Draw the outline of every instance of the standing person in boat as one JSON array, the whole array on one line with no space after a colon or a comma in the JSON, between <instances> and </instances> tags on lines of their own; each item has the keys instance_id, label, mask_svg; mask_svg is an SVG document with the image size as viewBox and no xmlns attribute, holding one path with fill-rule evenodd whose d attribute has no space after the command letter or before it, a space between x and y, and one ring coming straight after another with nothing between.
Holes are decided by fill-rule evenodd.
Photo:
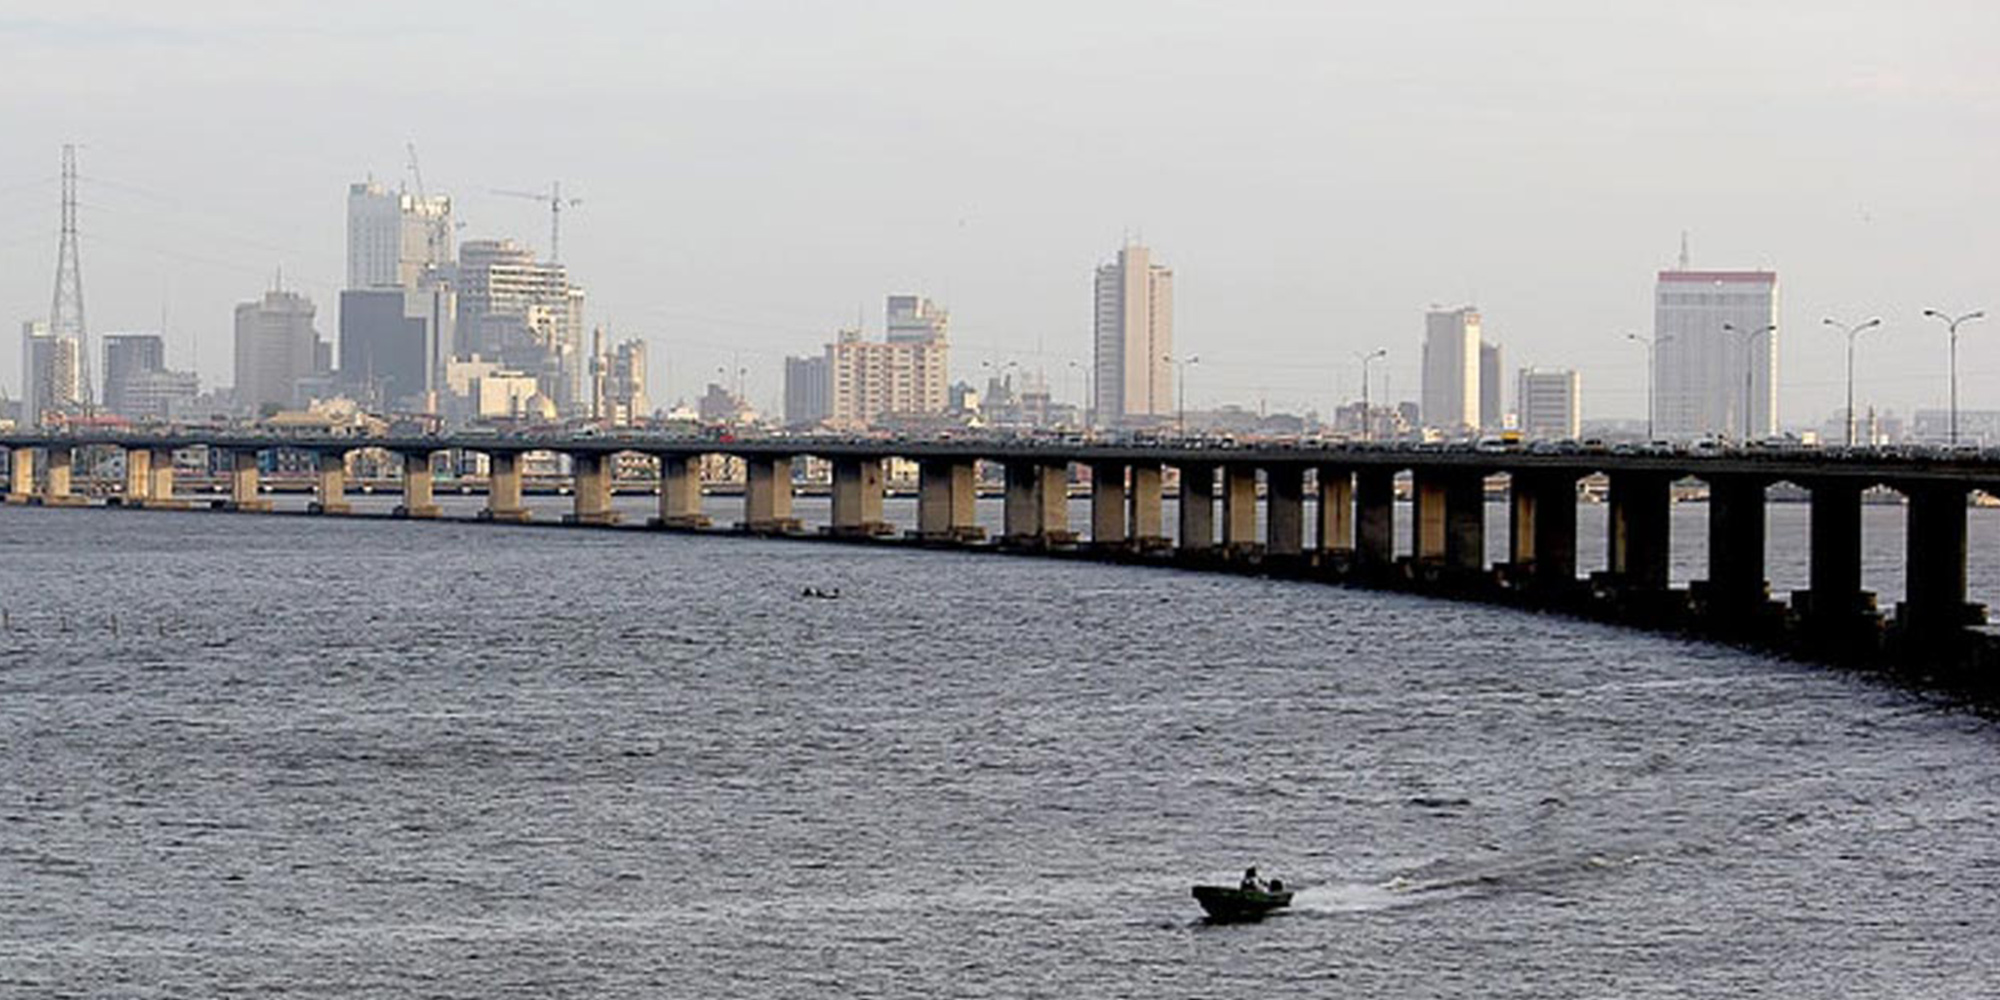
<instances>
[{"instance_id":1,"label":"standing person in boat","mask_svg":"<svg viewBox=\"0 0 2000 1000\"><path fill-rule=\"evenodd\" d=\"M1250 866L1246 870L1239 886L1242 891L1265 891L1265 885L1259 877L1256 866Z\"/></svg>"}]
</instances>

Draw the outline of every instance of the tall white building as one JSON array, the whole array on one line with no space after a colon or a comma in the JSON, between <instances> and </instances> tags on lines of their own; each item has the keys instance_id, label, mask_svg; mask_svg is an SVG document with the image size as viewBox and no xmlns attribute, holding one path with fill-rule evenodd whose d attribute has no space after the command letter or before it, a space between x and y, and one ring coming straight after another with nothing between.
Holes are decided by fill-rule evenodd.
<instances>
[{"instance_id":1,"label":"tall white building","mask_svg":"<svg viewBox=\"0 0 2000 1000\"><path fill-rule=\"evenodd\" d=\"M22 383L20 424L24 427L36 427L52 414L80 412L84 403L81 345L79 339L54 335L45 320L29 320L22 324Z\"/></svg>"},{"instance_id":2,"label":"tall white building","mask_svg":"<svg viewBox=\"0 0 2000 1000\"><path fill-rule=\"evenodd\" d=\"M1449 433L1467 432L1481 427L1481 317L1475 308L1468 306L1453 310L1430 310L1426 316L1426 331L1422 354L1421 418L1424 425Z\"/></svg>"},{"instance_id":3,"label":"tall white building","mask_svg":"<svg viewBox=\"0 0 2000 1000\"><path fill-rule=\"evenodd\" d=\"M1708 435L1755 439L1772 433L1776 426L1776 375L1778 352L1778 310L1777 275L1767 271L1702 271L1679 269L1657 272L1654 336L1655 432L1666 438L1683 440Z\"/></svg>"},{"instance_id":4,"label":"tall white building","mask_svg":"<svg viewBox=\"0 0 2000 1000\"><path fill-rule=\"evenodd\" d=\"M1526 438L1553 440L1576 438L1580 432L1580 375L1573 369L1541 369L1529 368L1520 370L1517 377L1516 403L1520 430Z\"/></svg>"},{"instance_id":5,"label":"tall white building","mask_svg":"<svg viewBox=\"0 0 2000 1000\"><path fill-rule=\"evenodd\" d=\"M453 234L450 198L439 195L423 199L405 192L393 192L370 180L349 185L347 224L348 250L348 289L393 288L417 289L427 269L441 269L451 263Z\"/></svg>"},{"instance_id":6,"label":"tall white building","mask_svg":"<svg viewBox=\"0 0 2000 1000\"><path fill-rule=\"evenodd\" d=\"M564 415L587 414L590 401L584 390L587 364L584 349L584 290L570 283L566 269L560 264L537 261L530 250L511 240L473 240L462 244L457 267L457 308L453 355L457 357L481 356L497 360L508 367L533 374Z\"/></svg>"},{"instance_id":7,"label":"tall white building","mask_svg":"<svg viewBox=\"0 0 2000 1000\"><path fill-rule=\"evenodd\" d=\"M1098 420L1111 425L1157 423L1173 416L1177 409L1172 378L1173 334L1173 271L1152 261L1149 248L1134 244L1121 249L1116 260L1099 266L1095 280L1095 386Z\"/></svg>"}]
</instances>

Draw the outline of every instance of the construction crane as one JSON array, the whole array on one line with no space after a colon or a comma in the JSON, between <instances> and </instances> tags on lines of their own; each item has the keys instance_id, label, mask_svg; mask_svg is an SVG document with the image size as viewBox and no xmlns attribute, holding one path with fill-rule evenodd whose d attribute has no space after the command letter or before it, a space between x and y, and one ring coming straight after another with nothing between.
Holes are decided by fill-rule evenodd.
<instances>
[{"instance_id":1,"label":"construction crane","mask_svg":"<svg viewBox=\"0 0 2000 1000\"><path fill-rule=\"evenodd\" d=\"M559 261L559 244L561 212L565 206L574 207L581 204L581 198L563 198L559 181L552 183L549 190L544 192L530 192L507 190L494 190L490 193L505 196L530 199L545 203L549 206L551 214L551 233L549 258L552 263Z\"/></svg>"},{"instance_id":2,"label":"construction crane","mask_svg":"<svg viewBox=\"0 0 2000 1000\"><path fill-rule=\"evenodd\" d=\"M409 167L415 187L416 198L426 216L427 250L427 261L433 265L442 266L446 261L447 254L445 248L449 235L450 220L448 214L433 212L425 188L415 144L411 141L406 143Z\"/></svg>"}]
</instances>

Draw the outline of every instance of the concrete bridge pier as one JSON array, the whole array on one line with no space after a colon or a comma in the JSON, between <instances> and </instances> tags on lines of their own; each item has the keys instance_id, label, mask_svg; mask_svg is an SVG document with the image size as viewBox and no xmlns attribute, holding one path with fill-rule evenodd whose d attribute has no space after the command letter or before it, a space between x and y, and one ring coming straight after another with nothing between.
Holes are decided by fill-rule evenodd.
<instances>
[{"instance_id":1,"label":"concrete bridge pier","mask_svg":"<svg viewBox=\"0 0 2000 1000\"><path fill-rule=\"evenodd\" d=\"M523 503L523 479L520 464L521 454L516 452L488 452L488 486L486 506L479 516L485 520L522 523L529 520L530 515Z\"/></svg>"},{"instance_id":2,"label":"concrete bridge pier","mask_svg":"<svg viewBox=\"0 0 2000 1000\"><path fill-rule=\"evenodd\" d=\"M1906 599L1898 609L1898 619L1907 639L1923 644L1944 642L1957 637L1964 627L1985 623L1985 608L1967 603L1967 490L1961 485L1927 483L1901 487L1908 499L1906 532Z\"/></svg>"},{"instance_id":3,"label":"concrete bridge pier","mask_svg":"<svg viewBox=\"0 0 2000 1000\"><path fill-rule=\"evenodd\" d=\"M793 488L791 470L792 460L788 457L752 456L745 458L744 520L736 526L740 530L758 534L788 534L800 531L800 523L793 515Z\"/></svg>"},{"instance_id":4,"label":"concrete bridge pier","mask_svg":"<svg viewBox=\"0 0 2000 1000\"><path fill-rule=\"evenodd\" d=\"M612 509L611 472L615 460L614 455L592 452L571 454L573 505L572 513L564 517L564 523L587 525L612 525L618 522L618 513Z\"/></svg>"},{"instance_id":5,"label":"concrete bridge pier","mask_svg":"<svg viewBox=\"0 0 2000 1000\"><path fill-rule=\"evenodd\" d=\"M831 534L841 537L873 538L894 533L894 529L884 518L885 479L882 459L840 458L832 462Z\"/></svg>"},{"instance_id":6,"label":"concrete bridge pier","mask_svg":"<svg viewBox=\"0 0 2000 1000\"><path fill-rule=\"evenodd\" d=\"M1130 547L1127 532L1126 467L1123 462L1098 462L1092 464L1090 544L1092 548L1120 550Z\"/></svg>"},{"instance_id":7,"label":"concrete bridge pier","mask_svg":"<svg viewBox=\"0 0 2000 1000\"><path fill-rule=\"evenodd\" d=\"M1270 556L1294 558L1302 555L1305 547L1304 500L1304 469L1294 465L1271 466L1265 470L1266 487L1266 526L1265 553Z\"/></svg>"},{"instance_id":8,"label":"concrete bridge pier","mask_svg":"<svg viewBox=\"0 0 2000 1000\"><path fill-rule=\"evenodd\" d=\"M1575 480L1570 474L1515 472L1510 477L1510 527L1509 570L1520 584L1554 593L1576 585L1576 539L1577 497Z\"/></svg>"},{"instance_id":9,"label":"concrete bridge pier","mask_svg":"<svg viewBox=\"0 0 2000 1000\"><path fill-rule=\"evenodd\" d=\"M351 505L346 499L346 453L343 449L318 452L315 457L316 464L315 497L308 509L312 514L341 515L351 513Z\"/></svg>"},{"instance_id":10,"label":"concrete bridge pier","mask_svg":"<svg viewBox=\"0 0 2000 1000\"><path fill-rule=\"evenodd\" d=\"M152 447L147 462L148 479L140 505L148 509L183 509L188 503L175 497L175 450L170 447Z\"/></svg>"},{"instance_id":11,"label":"concrete bridge pier","mask_svg":"<svg viewBox=\"0 0 2000 1000\"><path fill-rule=\"evenodd\" d=\"M1261 549L1256 529L1257 511L1257 469L1253 465L1229 464L1222 467L1222 540L1225 552L1231 555L1248 555L1260 553Z\"/></svg>"},{"instance_id":12,"label":"concrete bridge pier","mask_svg":"<svg viewBox=\"0 0 2000 1000\"><path fill-rule=\"evenodd\" d=\"M148 495L151 483L150 469L152 454L151 448L122 448L124 456L124 480L119 503L124 506L137 507L143 506Z\"/></svg>"},{"instance_id":13,"label":"concrete bridge pier","mask_svg":"<svg viewBox=\"0 0 2000 1000\"><path fill-rule=\"evenodd\" d=\"M1713 620L1737 627L1750 625L1769 613L1770 593L1764 570L1766 539L1766 483L1755 477L1723 475L1709 478L1708 578L1692 589L1704 614Z\"/></svg>"},{"instance_id":14,"label":"concrete bridge pier","mask_svg":"<svg viewBox=\"0 0 2000 1000\"><path fill-rule=\"evenodd\" d=\"M919 527L914 537L926 543L947 544L974 543L983 540L985 531L976 524L975 505L977 494L976 467L973 461L954 459L929 459L921 462L919 468Z\"/></svg>"},{"instance_id":15,"label":"concrete bridge pier","mask_svg":"<svg viewBox=\"0 0 2000 1000\"><path fill-rule=\"evenodd\" d=\"M10 450L10 470L9 491L6 497L6 503L19 505L29 503L35 494L35 449L28 447L15 447Z\"/></svg>"},{"instance_id":16,"label":"concrete bridge pier","mask_svg":"<svg viewBox=\"0 0 2000 1000\"><path fill-rule=\"evenodd\" d=\"M1478 574L1484 567L1484 477L1478 472L1455 469L1419 470L1414 481L1413 533L1412 550L1415 563L1439 565L1452 575Z\"/></svg>"},{"instance_id":17,"label":"concrete bridge pier","mask_svg":"<svg viewBox=\"0 0 2000 1000\"><path fill-rule=\"evenodd\" d=\"M1127 495L1129 511L1130 542L1141 551L1165 550L1171 545L1164 531L1163 504L1163 470L1158 464L1142 463L1130 466L1130 482Z\"/></svg>"},{"instance_id":18,"label":"concrete bridge pier","mask_svg":"<svg viewBox=\"0 0 2000 1000\"><path fill-rule=\"evenodd\" d=\"M1836 644L1848 642L1861 626L1878 623L1872 595L1862 591L1862 487L1856 482L1844 480L1816 480L1807 484L1810 490L1809 559L1809 589L1793 595L1794 608L1814 636Z\"/></svg>"},{"instance_id":19,"label":"concrete bridge pier","mask_svg":"<svg viewBox=\"0 0 2000 1000\"><path fill-rule=\"evenodd\" d=\"M1343 552L1351 553L1354 547L1353 475L1349 470L1321 467L1316 472L1318 496L1317 500L1315 545L1323 553Z\"/></svg>"},{"instance_id":20,"label":"concrete bridge pier","mask_svg":"<svg viewBox=\"0 0 2000 1000\"><path fill-rule=\"evenodd\" d=\"M228 457L230 468L230 499L223 504L225 510L241 512L268 512L274 507L271 501L261 496L259 454L255 449L230 450Z\"/></svg>"},{"instance_id":21,"label":"concrete bridge pier","mask_svg":"<svg viewBox=\"0 0 2000 1000\"><path fill-rule=\"evenodd\" d=\"M429 452L401 452L403 501L393 511L394 516L405 518L428 519L437 517L440 511L434 500L434 479Z\"/></svg>"},{"instance_id":22,"label":"concrete bridge pier","mask_svg":"<svg viewBox=\"0 0 2000 1000\"><path fill-rule=\"evenodd\" d=\"M699 459L681 455L659 455L660 485L658 515L649 522L651 527L681 530L693 530L709 527L710 519L703 513Z\"/></svg>"},{"instance_id":23,"label":"concrete bridge pier","mask_svg":"<svg viewBox=\"0 0 2000 1000\"><path fill-rule=\"evenodd\" d=\"M1188 464L1179 467L1179 549L1183 552L1204 552L1212 548L1215 542L1214 505L1215 466L1203 464Z\"/></svg>"},{"instance_id":24,"label":"concrete bridge pier","mask_svg":"<svg viewBox=\"0 0 2000 1000\"><path fill-rule=\"evenodd\" d=\"M1395 469L1373 466L1356 469L1354 486L1355 508L1355 565L1365 574L1385 573L1394 563Z\"/></svg>"},{"instance_id":25,"label":"concrete bridge pier","mask_svg":"<svg viewBox=\"0 0 2000 1000\"><path fill-rule=\"evenodd\" d=\"M1067 490L1068 486L1067 465L1018 460L1006 462L1002 543L1018 547L1035 548L1073 544L1076 536L1068 529Z\"/></svg>"},{"instance_id":26,"label":"concrete bridge pier","mask_svg":"<svg viewBox=\"0 0 2000 1000\"><path fill-rule=\"evenodd\" d=\"M1621 471L1610 474L1608 563L1611 582L1620 589L1642 592L1665 592L1669 587L1670 525L1670 480L1667 475L1648 471Z\"/></svg>"},{"instance_id":27,"label":"concrete bridge pier","mask_svg":"<svg viewBox=\"0 0 2000 1000\"><path fill-rule=\"evenodd\" d=\"M50 447L45 450L47 468L44 473L43 488L40 503L50 506L82 506L86 501L72 492L72 473L75 449L68 447Z\"/></svg>"}]
</instances>

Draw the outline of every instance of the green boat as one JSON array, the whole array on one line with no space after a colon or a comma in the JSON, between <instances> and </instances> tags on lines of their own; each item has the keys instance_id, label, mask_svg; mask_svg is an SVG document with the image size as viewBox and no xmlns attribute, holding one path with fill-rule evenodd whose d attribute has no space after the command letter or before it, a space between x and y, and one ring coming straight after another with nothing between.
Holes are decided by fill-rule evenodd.
<instances>
[{"instance_id":1,"label":"green boat","mask_svg":"<svg viewBox=\"0 0 2000 1000\"><path fill-rule=\"evenodd\" d=\"M1192 893L1211 919L1217 921L1242 921L1259 919L1269 913L1287 907L1292 899L1292 892L1284 888L1282 882L1273 880L1266 889L1249 889L1228 886L1198 885L1193 887Z\"/></svg>"}]
</instances>

